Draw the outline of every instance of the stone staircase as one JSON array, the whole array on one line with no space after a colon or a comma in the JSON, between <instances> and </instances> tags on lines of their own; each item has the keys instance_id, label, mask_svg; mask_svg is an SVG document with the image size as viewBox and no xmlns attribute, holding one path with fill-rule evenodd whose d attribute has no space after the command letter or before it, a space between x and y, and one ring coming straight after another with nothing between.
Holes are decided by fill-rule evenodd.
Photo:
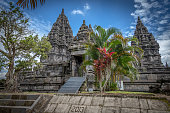
<instances>
[{"instance_id":1,"label":"stone staircase","mask_svg":"<svg viewBox=\"0 0 170 113\"><path fill-rule=\"evenodd\" d=\"M61 87L58 92L59 93L65 93L74 94L78 93L79 90L82 85L85 81L86 78L84 77L70 77L68 81L62 86Z\"/></svg>"},{"instance_id":2,"label":"stone staircase","mask_svg":"<svg viewBox=\"0 0 170 113\"><path fill-rule=\"evenodd\" d=\"M40 99L42 97L39 95L14 95L10 94L8 95L4 94L6 95L0 95L0 113L25 113L31 111Z\"/></svg>"}]
</instances>

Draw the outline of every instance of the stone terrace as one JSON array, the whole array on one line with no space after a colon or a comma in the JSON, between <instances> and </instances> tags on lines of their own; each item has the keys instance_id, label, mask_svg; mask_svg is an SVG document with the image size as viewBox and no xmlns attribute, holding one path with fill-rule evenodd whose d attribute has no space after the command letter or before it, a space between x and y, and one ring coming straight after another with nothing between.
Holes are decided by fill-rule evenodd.
<instances>
[{"instance_id":1,"label":"stone terrace","mask_svg":"<svg viewBox=\"0 0 170 113\"><path fill-rule=\"evenodd\" d=\"M116 97L112 97L108 96L106 97L87 95L89 96L73 95L54 95L50 101L45 109L45 113L170 113L169 108L167 102L163 101L163 99L153 98L131 97L124 97L120 96Z\"/></svg>"}]
</instances>

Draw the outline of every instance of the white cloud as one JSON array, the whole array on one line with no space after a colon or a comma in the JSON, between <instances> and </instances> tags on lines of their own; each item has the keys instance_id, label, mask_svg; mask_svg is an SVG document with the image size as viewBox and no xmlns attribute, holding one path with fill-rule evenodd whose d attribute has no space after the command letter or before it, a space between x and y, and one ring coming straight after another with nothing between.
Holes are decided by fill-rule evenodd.
<instances>
[{"instance_id":1,"label":"white cloud","mask_svg":"<svg viewBox=\"0 0 170 113\"><path fill-rule=\"evenodd\" d=\"M89 4L87 2L84 6L84 7L85 10L89 10L90 8Z\"/></svg>"},{"instance_id":2,"label":"white cloud","mask_svg":"<svg viewBox=\"0 0 170 113\"><path fill-rule=\"evenodd\" d=\"M170 61L169 63L170 55L170 44L169 46L170 40L158 40L157 42L159 43L160 47L159 51L160 51L162 62L165 64L167 61L170 67Z\"/></svg>"},{"instance_id":3,"label":"white cloud","mask_svg":"<svg viewBox=\"0 0 170 113\"><path fill-rule=\"evenodd\" d=\"M0 1L0 5L1 7L6 6L4 7L9 7L9 5L7 1L1 0Z\"/></svg>"},{"instance_id":4,"label":"white cloud","mask_svg":"<svg viewBox=\"0 0 170 113\"><path fill-rule=\"evenodd\" d=\"M166 19L170 18L170 14L166 14L164 18L165 19Z\"/></svg>"},{"instance_id":5,"label":"white cloud","mask_svg":"<svg viewBox=\"0 0 170 113\"><path fill-rule=\"evenodd\" d=\"M157 30L159 31L163 31L165 29L162 27L158 27Z\"/></svg>"},{"instance_id":6,"label":"white cloud","mask_svg":"<svg viewBox=\"0 0 170 113\"><path fill-rule=\"evenodd\" d=\"M170 30L165 30L167 31L163 31L163 33L162 33L157 37L160 39L165 40L170 39Z\"/></svg>"},{"instance_id":7,"label":"white cloud","mask_svg":"<svg viewBox=\"0 0 170 113\"><path fill-rule=\"evenodd\" d=\"M39 38L40 38L45 35L48 35L49 31L50 32L52 25L50 21L46 20L45 20L40 16L34 17L30 15L32 14L29 14L25 12L24 11L24 15L28 18L29 18L29 22L30 26L29 27L32 31L33 29L34 34L38 34Z\"/></svg>"},{"instance_id":8,"label":"white cloud","mask_svg":"<svg viewBox=\"0 0 170 113\"><path fill-rule=\"evenodd\" d=\"M134 26L130 26L130 29L135 29L135 27Z\"/></svg>"},{"instance_id":9,"label":"white cloud","mask_svg":"<svg viewBox=\"0 0 170 113\"><path fill-rule=\"evenodd\" d=\"M164 24L168 23L168 20L162 20L158 23L160 24Z\"/></svg>"},{"instance_id":10,"label":"white cloud","mask_svg":"<svg viewBox=\"0 0 170 113\"><path fill-rule=\"evenodd\" d=\"M87 12L87 11L91 9L89 4L87 2L83 7L83 9L82 10L76 9L78 10L74 9L71 13L71 14L75 14L73 15L79 14L85 16L85 15Z\"/></svg>"},{"instance_id":11,"label":"white cloud","mask_svg":"<svg viewBox=\"0 0 170 113\"><path fill-rule=\"evenodd\" d=\"M142 3L148 1L146 0L134 0L134 2L138 3Z\"/></svg>"},{"instance_id":12,"label":"white cloud","mask_svg":"<svg viewBox=\"0 0 170 113\"><path fill-rule=\"evenodd\" d=\"M74 10L73 9L72 14L77 14L84 15L84 12L80 10Z\"/></svg>"}]
</instances>

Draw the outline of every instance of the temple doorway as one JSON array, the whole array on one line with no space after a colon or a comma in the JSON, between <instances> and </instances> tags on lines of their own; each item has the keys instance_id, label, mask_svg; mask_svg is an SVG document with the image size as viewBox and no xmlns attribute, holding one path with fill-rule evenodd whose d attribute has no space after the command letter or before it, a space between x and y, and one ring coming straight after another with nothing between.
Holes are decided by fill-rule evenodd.
<instances>
[{"instance_id":1,"label":"temple doorway","mask_svg":"<svg viewBox=\"0 0 170 113\"><path fill-rule=\"evenodd\" d=\"M78 55L80 56L73 56L72 65L72 76L79 77L83 76L83 70L81 68L81 64L82 66L83 59L82 55Z\"/></svg>"}]
</instances>

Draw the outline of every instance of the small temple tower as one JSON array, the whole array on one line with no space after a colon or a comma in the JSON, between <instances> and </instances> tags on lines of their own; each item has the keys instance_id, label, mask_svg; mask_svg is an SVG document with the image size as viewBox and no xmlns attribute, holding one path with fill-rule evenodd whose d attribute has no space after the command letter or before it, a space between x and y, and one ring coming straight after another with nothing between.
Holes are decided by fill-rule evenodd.
<instances>
[{"instance_id":1,"label":"small temple tower","mask_svg":"<svg viewBox=\"0 0 170 113\"><path fill-rule=\"evenodd\" d=\"M26 91L46 92L57 92L59 88L63 85L66 80L71 74L70 71L71 73L70 61L71 57L69 49L69 47L73 39L73 35L72 30L69 24L69 22L67 18L64 13L64 8L54 24L53 25L51 30L48 35L49 41L51 43L52 47L51 51L47 54L49 58L45 59L40 59L41 63L43 64L43 68L36 71L30 72L25 74L25 78L24 79L21 83L20 86L21 86L21 90Z\"/></svg>"},{"instance_id":2,"label":"small temple tower","mask_svg":"<svg viewBox=\"0 0 170 113\"><path fill-rule=\"evenodd\" d=\"M137 67L140 75L139 80L135 80L133 83L128 80L125 79L124 82L124 86L125 90L130 91L149 91L149 87L157 84L157 80L159 80L162 78L170 78L170 70L166 69L162 62L161 61L161 56L159 53L159 47L160 49L158 42L157 42L152 34L153 33L149 33L147 28L144 25L140 19L140 17L138 17L136 28L135 33L134 31L134 36L138 39L139 43L139 46L143 49L144 53L144 54L141 60L141 66ZM134 46L137 44L134 42L132 42L131 45ZM136 53L138 54L137 51Z\"/></svg>"},{"instance_id":3,"label":"small temple tower","mask_svg":"<svg viewBox=\"0 0 170 113\"><path fill-rule=\"evenodd\" d=\"M80 67L83 61L83 56L86 52L86 49L84 44L89 40L90 40L90 33L93 31L90 23L88 27L85 23L85 20L83 20L83 23L79 29L79 30L76 36L75 36L73 41L72 42L70 47L69 48L71 52L71 60L72 64L71 62L72 72L72 76L86 76L86 77L88 80L88 88L92 88L93 86L94 79L93 66L87 66L86 71L87 72L80 72ZM85 56L86 58L89 56Z\"/></svg>"},{"instance_id":4,"label":"small temple tower","mask_svg":"<svg viewBox=\"0 0 170 113\"><path fill-rule=\"evenodd\" d=\"M52 46L52 50L51 51L48 55L48 59L47 60L49 61L44 61L44 62L42 61L45 65L46 63L51 64L64 64L69 63L70 59L70 57L68 49L73 38L73 35L71 27L70 28L69 22L67 18L64 13L64 9L62 9L62 13L59 16L56 21L53 25L51 30L48 35L49 39L50 42Z\"/></svg>"},{"instance_id":5,"label":"small temple tower","mask_svg":"<svg viewBox=\"0 0 170 113\"><path fill-rule=\"evenodd\" d=\"M161 57L159 53L159 47L160 49L159 45L152 34L153 33L149 33L146 27L145 27L140 19L140 17L138 17L138 19L135 32L134 35L138 40L139 42L139 46L144 50L144 54L143 58L141 62L141 67L139 69L140 72L147 72L158 71L160 69L164 68L164 66L162 62L161 61ZM132 43L132 47L134 44L135 43Z\"/></svg>"}]
</instances>

